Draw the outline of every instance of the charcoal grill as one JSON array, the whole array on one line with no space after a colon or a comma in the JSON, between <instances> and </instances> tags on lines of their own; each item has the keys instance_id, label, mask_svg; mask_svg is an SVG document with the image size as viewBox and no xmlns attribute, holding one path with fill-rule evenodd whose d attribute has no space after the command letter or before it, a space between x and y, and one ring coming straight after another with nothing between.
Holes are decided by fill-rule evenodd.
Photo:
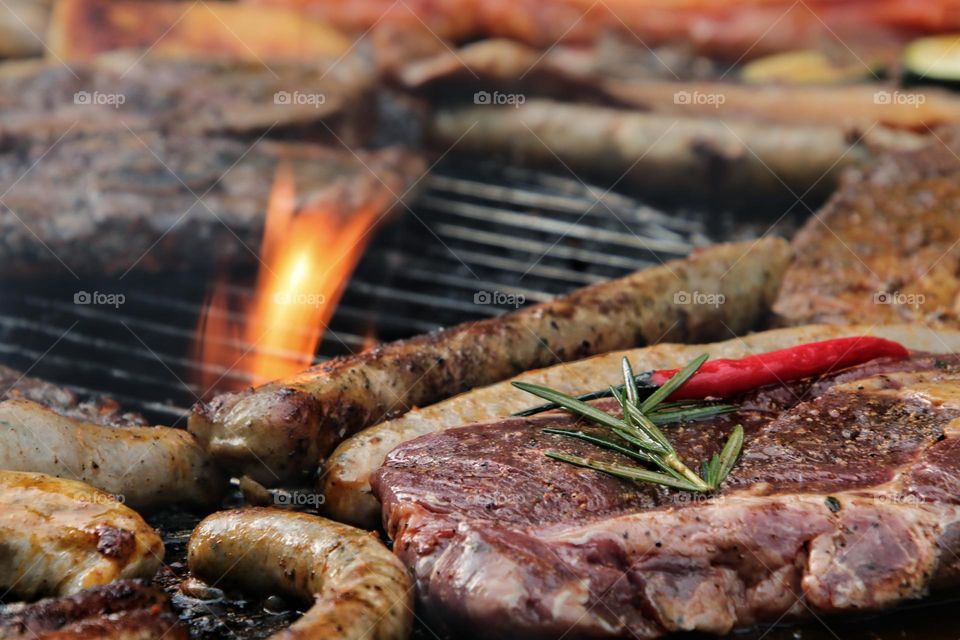
<instances>
[{"instance_id":1,"label":"charcoal grill","mask_svg":"<svg viewBox=\"0 0 960 640\"><path fill-rule=\"evenodd\" d=\"M629 196L584 184L575 178L452 156L424 178L419 197L382 227L353 275L315 358L316 362L363 349L371 327L379 340L394 340L511 310L518 303L533 304L570 290L679 257L712 242L750 238L769 231L788 235L797 227L799 217L747 219L722 212L649 206ZM191 355L197 322L215 274L203 272L76 280L69 276L57 281L2 284L3 306L0 310L0 362L68 387L82 396L111 395L128 410L140 411L156 423L183 426L190 406L205 392L197 381L205 367ZM177 587L185 572L185 544L198 516L170 511L150 518L166 538L168 565L157 578L196 638L262 638L289 624L300 613L295 610L272 611L260 601L237 598L203 604L180 595ZM845 637L878 638L876 629L895 630L881 637L910 637L918 629L947 629L952 600L925 602L873 621L830 622ZM762 629L737 637L774 640L836 638L825 626ZM124 295L122 305L76 304L74 295L97 292ZM241 274L232 291L242 298L251 296L254 270ZM214 370L226 388L247 382L242 372ZM439 637L420 621L414 634L417 640Z\"/></svg>"}]
</instances>

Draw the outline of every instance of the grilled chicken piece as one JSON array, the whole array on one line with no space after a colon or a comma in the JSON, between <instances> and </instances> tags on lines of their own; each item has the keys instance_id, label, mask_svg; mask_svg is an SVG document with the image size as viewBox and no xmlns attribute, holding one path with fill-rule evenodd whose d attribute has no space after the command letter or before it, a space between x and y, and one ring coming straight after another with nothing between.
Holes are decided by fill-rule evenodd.
<instances>
[{"instance_id":1,"label":"grilled chicken piece","mask_svg":"<svg viewBox=\"0 0 960 640\"><path fill-rule=\"evenodd\" d=\"M167 595L136 580L120 580L109 584L91 588L68 597L46 599L30 604L22 603L0 606L0 636L6 640L77 640L95 638L103 640L125 640L142 639L187 640L186 628L178 624L178 618L170 612Z\"/></svg>"},{"instance_id":2,"label":"grilled chicken piece","mask_svg":"<svg viewBox=\"0 0 960 640\"><path fill-rule=\"evenodd\" d=\"M56 478L43 474L0 470L0 551L0 590L27 600L43 595L66 596L122 578L151 577L160 565L164 554L163 542L157 533L134 511L118 502L114 497L78 481Z\"/></svg>"},{"instance_id":3,"label":"grilled chicken piece","mask_svg":"<svg viewBox=\"0 0 960 640\"><path fill-rule=\"evenodd\" d=\"M192 435L185 430L163 427L110 427L63 416L48 408L26 399L0 401L0 469L37 472L81 481L109 493L133 508L146 510L168 505L211 505L221 497L226 481L217 471L210 455L199 446Z\"/></svg>"},{"instance_id":4,"label":"grilled chicken piece","mask_svg":"<svg viewBox=\"0 0 960 640\"><path fill-rule=\"evenodd\" d=\"M403 640L410 635L412 623L412 588L408 575L398 560L373 534L311 515L274 509L249 508L215 513L199 523L191 536L188 549L188 563L192 573L208 581L232 585L243 590L262 594L277 593L315 603L290 629L272 636L273 640L283 639L334 638L345 640Z\"/></svg>"},{"instance_id":5,"label":"grilled chicken piece","mask_svg":"<svg viewBox=\"0 0 960 640\"><path fill-rule=\"evenodd\" d=\"M863 171L851 172L829 202L812 218L793 240L797 258L788 271L774 309L778 323L793 325L815 322L839 323L868 321L880 323L915 322L934 327L960 328L960 203L960 128L940 131L928 147L916 152L890 154Z\"/></svg>"},{"instance_id":6,"label":"grilled chicken piece","mask_svg":"<svg viewBox=\"0 0 960 640\"><path fill-rule=\"evenodd\" d=\"M678 261L582 289L557 299L488 320L463 324L437 333L387 344L359 355L331 360L294 376L241 392L221 395L209 403L195 406L188 428L220 463L266 485L311 475L323 457L345 437L394 413L401 413L475 387L499 381L526 370L614 350L665 340L687 341L724 337L751 329L762 318L779 285L780 276L790 257L785 242L772 237L754 242L716 246ZM724 305L683 304L682 292L708 292L724 296Z\"/></svg>"},{"instance_id":7,"label":"grilled chicken piece","mask_svg":"<svg viewBox=\"0 0 960 640\"><path fill-rule=\"evenodd\" d=\"M428 407L413 410L400 417L369 428L344 441L332 454L321 477L326 513L337 520L372 529L380 523L381 505L371 493L370 477L381 465L389 452L403 443L423 435L466 424L494 420L537 404L537 399L513 387L509 380L465 393ZM706 351L714 358L735 358L800 344L845 336L872 335L895 340L914 350L934 352L960 348L960 334L944 334L940 336L907 325L842 327L822 325L759 333L710 345L683 345L665 344L647 348L609 353L580 361L524 373L514 379L547 386L574 395L622 383L621 358L627 356L637 372L674 366L678 362L687 362Z\"/></svg>"}]
</instances>

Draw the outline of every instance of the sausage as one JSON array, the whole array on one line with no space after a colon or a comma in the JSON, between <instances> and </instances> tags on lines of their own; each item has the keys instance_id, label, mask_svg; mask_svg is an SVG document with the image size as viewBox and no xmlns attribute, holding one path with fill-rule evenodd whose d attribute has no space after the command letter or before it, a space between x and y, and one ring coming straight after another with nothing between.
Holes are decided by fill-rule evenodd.
<instances>
[{"instance_id":1,"label":"sausage","mask_svg":"<svg viewBox=\"0 0 960 640\"><path fill-rule=\"evenodd\" d=\"M188 564L192 573L207 581L225 584L265 595L273 591L315 604L288 629L272 636L273 640L309 638L400 640L410 636L413 615L412 584L403 564L373 534L312 515L269 508L246 508L215 513L199 523L192 534L188 546Z\"/></svg>"},{"instance_id":2,"label":"sausage","mask_svg":"<svg viewBox=\"0 0 960 640\"><path fill-rule=\"evenodd\" d=\"M223 466L268 485L304 478L315 470L319 461L348 435L395 414L516 375L528 369L664 340L691 341L714 339L749 330L763 318L776 293L790 257L788 246L782 239L768 238L752 242L715 246L680 260L576 291L569 295L492 319L459 325L436 333L391 343L358 355L330 360L294 376L241 392L220 395L208 404L195 405L188 428ZM690 291L714 294L724 304L689 304Z\"/></svg>"},{"instance_id":3,"label":"sausage","mask_svg":"<svg viewBox=\"0 0 960 640\"><path fill-rule=\"evenodd\" d=\"M621 358L627 356L636 371L678 366L706 352L715 358L735 358L815 341L847 336L873 335L900 342L908 348L941 352L960 345L960 333L933 333L905 325L893 325L886 327L813 325L796 329L771 331L708 345L683 345L663 344L652 347L611 353L576 362L525 373L513 379L466 393L428 407L411 411L399 418L368 428L342 443L331 455L321 478L326 514L338 520L367 528L377 527L380 519L380 505L371 493L369 479L390 451L402 443L425 434L461 425L503 417L538 404L537 399L511 385L516 380L544 385L572 395L622 383Z\"/></svg>"},{"instance_id":4,"label":"sausage","mask_svg":"<svg viewBox=\"0 0 960 640\"><path fill-rule=\"evenodd\" d=\"M79 481L57 478L43 474L0 470L0 593L8 592L19 598L32 599L38 596L65 596L75 594L85 589L124 578L147 578L153 576L163 560L164 547L160 536L134 511L120 503L112 496Z\"/></svg>"},{"instance_id":5,"label":"sausage","mask_svg":"<svg viewBox=\"0 0 960 640\"><path fill-rule=\"evenodd\" d=\"M0 468L19 471L31 471L82 481L111 494L136 509L151 509L167 505L209 505L218 501L226 484L216 469L212 459L186 430L163 427L109 427L64 416L44 406L27 399L14 399L0 402Z\"/></svg>"}]
</instances>

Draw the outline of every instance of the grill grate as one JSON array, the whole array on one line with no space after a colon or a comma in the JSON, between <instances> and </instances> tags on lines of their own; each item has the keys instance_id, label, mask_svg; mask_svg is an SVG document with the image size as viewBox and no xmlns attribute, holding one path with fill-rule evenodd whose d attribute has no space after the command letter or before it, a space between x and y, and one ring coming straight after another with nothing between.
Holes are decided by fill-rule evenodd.
<instances>
[{"instance_id":1,"label":"grill grate","mask_svg":"<svg viewBox=\"0 0 960 640\"><path fill-rule=\"evenodd\" d=\"M619 194L607 193L574 180L517 168L463 167L451 162L424 180L422 193L410 210L400 212L380 230L348 286L315 360L362 350L372 326L379 340L394 340L465 321L497 315L521 303L539 302L573 289L687 254L697 246L710 243L704 223L687 216L672 216ZM4 305L0 317L0 362L63 385L83 395L108 394L159 423L181 424L191 404L203 393L197 384L203 365L192 358L194 331L213 274L188 273L101 278L4 285ZM77 291L123 294L121 306L74 304ZM228 385L246 381L241 371L219 371ZM242 299L253 295L249 286L237 285L233 290ZM240 279L252 283L252 270Z\"/></svg>"}]
</instances>

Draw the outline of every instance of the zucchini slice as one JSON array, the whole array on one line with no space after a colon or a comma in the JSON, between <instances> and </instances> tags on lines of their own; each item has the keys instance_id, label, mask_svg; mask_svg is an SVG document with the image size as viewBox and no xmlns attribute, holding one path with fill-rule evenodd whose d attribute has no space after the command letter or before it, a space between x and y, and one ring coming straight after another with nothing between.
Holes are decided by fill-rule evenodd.
<instances>
[{"instance_id":1,"label":"zucchini slice","mask_svg":"<svg viewBox=\"0 0 960 640\"><path fill-rule=\"evenodd\" d=\"M956 83L960 83L960 34L951 34L927 37L913 41L904 51L904 65L906 73L913 79L919 81L923 80Z\"/></svg>"}]
</instances>

